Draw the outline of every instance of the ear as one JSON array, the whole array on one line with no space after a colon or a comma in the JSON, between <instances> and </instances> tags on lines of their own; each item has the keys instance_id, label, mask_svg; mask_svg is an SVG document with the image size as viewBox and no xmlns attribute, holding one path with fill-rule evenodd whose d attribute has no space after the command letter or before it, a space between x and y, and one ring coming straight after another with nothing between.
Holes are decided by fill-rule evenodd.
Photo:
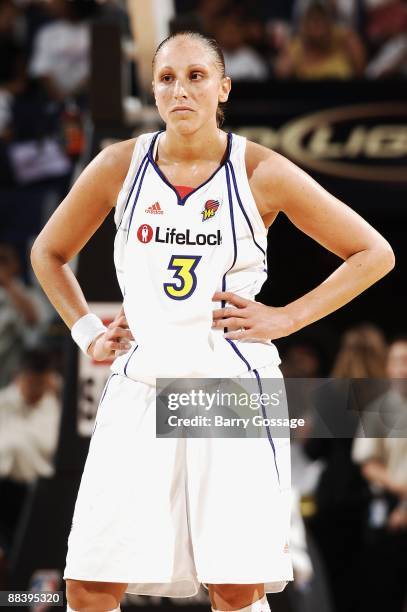
<instances>
[{"instance_id":1,"label":"ear","mask_svg":"<svg viewBox=\"0 0 407 612\"><path fill-rule=\"evenodd\" d=\"M227 101L228 99L231 88L231 81L230 77L224 77L221 84L219 98L219 102L223 103Z\"/></svg>"}]
</instances>

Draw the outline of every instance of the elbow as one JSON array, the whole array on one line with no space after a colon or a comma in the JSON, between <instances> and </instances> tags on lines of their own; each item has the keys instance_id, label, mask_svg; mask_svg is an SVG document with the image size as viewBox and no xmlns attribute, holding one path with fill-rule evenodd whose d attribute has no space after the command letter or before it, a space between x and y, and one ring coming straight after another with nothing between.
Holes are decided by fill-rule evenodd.
<instances>
[{"instance_id":1,"label":"elbow","mask_svg":"<svg viewBox=\"0 0 407 612\"><path fill-rule=\"evenodd\" d=\"M31 248L30 253L30 260L33 270L35 270L36 263L37 257L37 253L36 244L35 241Z\"/></svg>"},{"instance_id":2,"label":"elbow","mask_svg":"<svg viewBox=\"0 0 407 612\"><path fill-rule=\"evenodd\" d=\"M382 257L383 259L383 263L386 267L386 273L390 272L395 266L396 261L394 252L392 248L389 243L386 242L383 249L383 253Z\"/></svg>"},{"instance_id":3,"label":"elbow","mask_svg":"<svg viewBox=\"0 0 407 612\"><path fill-rule=\"evenodd\" d=\"M39 264L44 257L44 253L42 248L37 239L33 244L31 248L30 255L30 260L32 267L35 272L39 265Z\"/></svg>"},{"instance_id":4,"label":"elbow","mask_svg":"<svg viewBox=\"0 0 407 612\"><path fill-rule=\"evenodd\" d=\"M389 273L395 266L395 255L393 249L387 241L383 241L385 242L379 246L381 247L376 248L377 258L376 269L381 272L380 277L382 277Z\"/></svg>"},{"instance_id":5,"label":"elbow","mask_svg":"<svg viewBox=\"0 0 407 612\"><path fill-rule=\"evenodd\" d=\"M30 257L31 263L35 262L39 256L39 252L43 250L43 246L39 236L37 236L32 245L30 252Z\"/></svg>"},{"instance_id":6,"label":"elbow","mask_svg":"<svg viewBox=\"0 0 407 612\"><path fill-rule=\"evenodd\" d=\"M32 268L39 281L49 266L51 253L49 251L46 246L45 246L37 239L34 243L31 249L30 254L30 260Z\"/></svg>"},{"instance_id":7,"label":"elbow","mask_svg":"<svg viewBox=\"0 0 407 612\"><path fill-rule=\"evenodd\" d=\"M34 270L40 266L43 262L49 261L50 258L54 258L60 260L60 257L51 251L47 244L45 244L38 236L32 246L30 253L30 258L31 264Z\"/></svg>"}]
</instances>

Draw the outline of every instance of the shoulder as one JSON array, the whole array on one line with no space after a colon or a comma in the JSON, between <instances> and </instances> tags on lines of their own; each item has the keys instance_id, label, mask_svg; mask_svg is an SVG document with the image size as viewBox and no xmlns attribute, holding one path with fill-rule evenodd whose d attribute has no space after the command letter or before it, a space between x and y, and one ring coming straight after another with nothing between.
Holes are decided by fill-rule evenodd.
<instances>
[{"instance_id":1,"label":"shoulder","mask_svg":"<svg viewBox=\"0 0 407 612\"><path fill-rule=\"evenodd\" d=\"M249 176L255 172L268 177L276 176L281 172L285 170L290 166L295 166L288 159L274 150L254 142L247 140L246 145L246 152L245 154L246 166Z\"/></svg>"},{"instance_id":2,"label":"shoulder","mask_svg":"<svg viewBox=\"0 0 407 612\"><path fill-rule=\"evenodd\" d=\"M253 142L247 140L245 159L246 169L250 187L261 214L283 211L287 213L292 203L301 199L305 188L309 187L310 182L317 185L306 172L278 152Z\"/></svg>"},{"instance_id":3,"label":"shoulder","mask_svg":"<svg viewBox=\"0 0 407 612\"><path fill-rule=\"evenodd\" d=\"M251 185L265 192L274 191L276 187L282 188L287 178L292 179L302 171L285 157L277 152L273 150L253 142L247 140L245 159L248 178Z\"/></svg>"},{"instance_id":4,"label":"shoulder","mask_svg":"<svg viewBox=\"0 0 407 612\"><path fill-rule=\"evenodd\" d=\"M95 159L100 167L109 172L114 172L122 176L124 179L128 171L133 153L137 141L136 137L128 140L118 142L107 146L102 149Z\"/></svg>"},{"instance_id":5,"label":"shoulder","mask_svg":"<svg viewBox=\"0 0 407 612\"><path fill-rule=\"evenodd\" d=\"M94 170L105 186L112 191L111 201L114 206L119 192L128 172L137 139L133 138L128 140L109 145L101 150L91 163L94 167Z\"/></svg>"},{"instance_id":6,"label":"shoulder","mask_svg":"<svg viewBox=\"0 0 407 612\"><path fill-rule=\"evenodd\" d=\"M72 187L67 197L77 197L81 200L84 198L92 198L93 201L103 202L107 209L114 207L116 203L118 195L128 172L136 139L130 139L107 146L100 151L81 172Z\"/></svg>"}]
</instances>

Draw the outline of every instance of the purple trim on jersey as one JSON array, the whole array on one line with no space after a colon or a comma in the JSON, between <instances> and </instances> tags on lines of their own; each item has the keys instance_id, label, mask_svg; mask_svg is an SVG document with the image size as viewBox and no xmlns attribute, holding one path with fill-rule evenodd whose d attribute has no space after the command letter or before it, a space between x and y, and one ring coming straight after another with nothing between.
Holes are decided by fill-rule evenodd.
<instances>
[{"instance_id":1,"label":"purple trim on jersey","mask_svg":"<svg viewBox=\"0 0 407 612\"><path fill-rule=\"evenodd\" d=\"M249 372L252 369L249 362L247 360L239 350L234 342L230 339L226 338L227 342L231 345L233 349L239 357L243 360L247 367Z\"/></svg>"},{"instance_id":2,"label":"purple trim on jersey","mask_svg":"<svg viewBox=\"0 0 407 612\"><path fill-rule=\"evenodd\" d=\"M230 175L228 165L226 165L225 170L227 186L228 193L229 207L233 239L234 251L234 256L232 264L228 270L226 271L224 277L233 268L236 262L237 256L237 243L235 226L233 204L232 192L231 190Z\"/></svg>"},{"instance_id":3,"label":"purple trim on jersey","mask_svg":"<svg viewBox=\"0 0 407 612\"><path fill-rule=\"evenodd\" d=\"M105 397L108 388L111 381L113 377L119 375L116 373L112 373L109 377L105 385L101 398L99 402L97 411L98 411ZM97 412L96 414L95 421L93 429L91 436L92 437L97 425Z\"/></svg>"},{"instance_id":4,"label":"purple trim on jersey","mask_svg":"<svg viewBox=\"0 0 407 612\"><path fill-rule=\"evenodd\" d=\"M124 367L124 374L127 378L128 377L127 372L127 368L131 359L133 356L135 352L139 346L138 344L137 344L130 354L126 363Z\"/></svg>"},{"instance_id":5,"label":"purple trim on jersey","mask_svg":"<svg viewBox=\"0 0 407 612\"><path fill-rule=\"evenodd\" d=\"M135 208L136 205L138 200L144 178L148 165L148 159L144 167L140 180L137 191L134 201L130 217L129 224L127 229L127 233L126 242L127 242L130 230L132 220Z\"/></svg>"},{"instance_id":6,"label":"purple trim on jersey","mask_svg":"<svg viewBox=\"0 0 407 612\"><path fill-rule=\"evenodd\" d=\"M273 450L274 458L275 465L277 473L279 484L280 482L280 477L278 468L277 463L275 446L271 435L270 430L268 425L264 426L266 427L268 438ZM253 369L253 371L256 377L258 384L260 392L260 394L263 394L263 391L261 382L261 378L257 370L258 369ZM264 419L268 417L267 416L262 400L260 399L262 407L262 411Z\"/></svg>"},{"instance_id":7,"label":"purple trim on jersey","mask_svg":"<svg viewBox=\"0 0 407 612\"><path fill-rule=\"evenodd\" d=\"M227 185L231 225L233 239L234 253L234 257L232 263L230 267L224 274L222 280L222 291L226 291L226 276L234 266L236 262L237 256L237 244L235 226L234 219L233 202L231 190L230 180L230 176L227 163L225 166L225 173ZM226 303L223 299L220 307L224 308ZM227 331L227 327L223 329Z\"/></svg>"},{"instance_id":8,"label":"purple trim on jersey","mask_svg":"<svg viewBox=\"0 0 407 612\"><path fill-rule=\"evenodd\" d=\"M100 398L99 406L101 405L105 396L109 385L112 378L116 375L119 375L116 373L114 373L110 375L107 381L104 389L102 393L101 400Z\"/></svg>"},{"instance_id":9,"label":"purple trim on jersey","mask_svg":"<svg viewBox=\"0 0 407 612\"><path fill-rule=\"evenodd\" d=\"M237 244L235 227L233 205L233 201L230 180L230 176L228 168L228 164L226 164L225 167L226 180L227 184L229 205L231 224L233 238L234 252L234 256L232 264L228 270L224 274L222 280L222 291L226 291L226 276L234 266L236 262L237 256ZM242 360L246 365L249 372L251 369L250 363L247 360L242 354L235 344L231 339L226 339L229 344L235 352ZM224 299L221 302L221 307L224 308L226 303ZM227 328L224 328L224 332L227 332Z\"/></svg>"},{"instance_id":10,"label":"purple trim on jersey","mask_svg":"<svg viewBox=\"0 0 407 612\"><path fill-rule=\"evenodd\" d=\"M140 164L138 169L127 199L123 212L123 213L118 226L117 227L117 231L120 227L126 210L132 194L138 179L144 163L146 162L147 156L147 152Z\"/></svg>"},{"instance_id":11,"label":"purple trim on jersey","mask_svg":"<svg viewBox=\"0 0 407 612\"><path fill-rule=\"evenodd\" d=\"M259 245L254 236L254 232L253 228L240 197L234 170L233 165L231 161L229 161L234 188L238 203L240 207L248 225L254 242L257 248L263 253L264 257L264 265L267 266L266 261L266 251ZM267 272L267 269L263 270Z\"/></svg>"},{"instance_id":12,"label":"purple trim on jersey","mask_svg":"<svg viewBox=\"0 0 407 612\"><path fill-rule=\"evenodd\" d=\"M154 160L152 154L156 140L159 134L165 130L162 130L155 135L149 148L148 155L149 162L162 180L176 195L178 205L184 205L187 199L211 181L220 170L226 165L229 160L232 146L232 133L228 132L227 135L227 147L225 159L212 174L209 178L185 196L182 199L175 187L170 183Z\"/></svg>"}]
</instances>

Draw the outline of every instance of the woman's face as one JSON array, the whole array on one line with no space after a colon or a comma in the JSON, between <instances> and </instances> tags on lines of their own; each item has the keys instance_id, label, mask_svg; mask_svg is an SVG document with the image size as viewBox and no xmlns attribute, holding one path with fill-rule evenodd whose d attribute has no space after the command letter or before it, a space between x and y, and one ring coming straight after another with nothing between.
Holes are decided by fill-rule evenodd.
<instances>
[{"instance_id":1,"label":"woman's face","mask_svg":"<svg viewBox=\"0 0 407 612\"><path fill-rule=\"evenodd\" d=\"M226 102L230 89L230 79L222 76L219 68L216 63L215 55L201 41L179 37L169 41L159 52L155 60L153 79L153 89L157 106L161 117L168 127L183 134L193 133L206 125L216 124L216 112L219 102Z\"/></svg>"},{"instance_id":2,"label":"woman's face","mask_svg":"<svg viewBox=\"0 0 407 612\"><path fill-rule=\"evenodd\" d=\"M328 16L315 11L311 11L304 18L302 26L302 34L305 42L317 49L326 49L330 45L332 30L332 24Z\"/></svg>"}]
</instances>

